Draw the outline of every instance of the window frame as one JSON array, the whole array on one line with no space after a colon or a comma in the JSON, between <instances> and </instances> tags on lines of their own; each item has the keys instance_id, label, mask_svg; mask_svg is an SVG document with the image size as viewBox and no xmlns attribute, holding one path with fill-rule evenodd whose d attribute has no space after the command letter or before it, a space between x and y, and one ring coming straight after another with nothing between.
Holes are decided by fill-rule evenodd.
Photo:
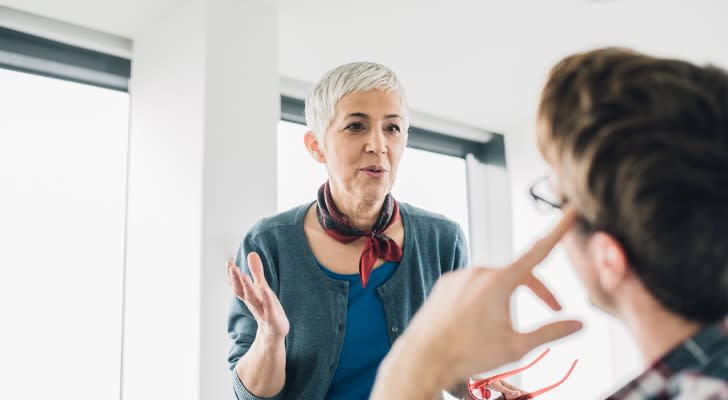
<instances>
[{"instance_id":1,"label":"window frame","mask_svg":"<svg viewBox=\"0 0 728 400\"><path fill-rule=\"evenodd\" d=\"M490 132L492 139L483 143L454 136L449 134L428 129L412 124L409 129L408 147L464 159L471 153L480 163L505 167L505 151L503 135ZM305 114L305 100L281 94L281 120L299 124L306 125Z\"/></svg>"},{"instance_id":2,"label":"window frame","mask_svg":"<svg viewBox=\"0 0 728 400\"><path fill-rule=\"evenodd\" d=\"M124 92L128 92L129 82L131 74L131 59L117 56L68 44L0 26L0 68L65 80Z\"/></svg>"}]
</instances>

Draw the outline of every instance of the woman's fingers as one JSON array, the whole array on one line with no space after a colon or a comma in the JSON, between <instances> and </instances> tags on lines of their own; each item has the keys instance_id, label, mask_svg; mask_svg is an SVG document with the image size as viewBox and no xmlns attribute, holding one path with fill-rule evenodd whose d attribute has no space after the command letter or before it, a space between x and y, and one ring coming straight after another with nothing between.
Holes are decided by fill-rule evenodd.
<instances>
[{"instance_id":1,"label":"woman's fingers","mask_svg":"<svg viewBox=\"0 0 728 400\"><path fill-rule=\"evenodd\" d=\"M250 277L246 274L241 274L241 278L240 280L243 286L244 294L244 300L252 306L255 310L251 310L259 313L262 312L262 308L264 300L262 290L254 284Z\"/></svg>"},{"instance_id":2,"label":"woman's fingers","mask_svg":"<svg viewBox=\"0 0 728 400\"><path fill-rule=\"evenodd\" d=\"M264 275L262 261L257 253L250 252L247 259L248 266L253 277L243 272L231 261L228 262L228 279L236 295L246 306L259 325L266 326L269 331L277 333L287 334L289 325L285 312L279 300L267 284Z\"/></svg>"},{"instance_id":3,"label":"woman's fingers","mask_svg":"<svg viewBox=\"0 0 728 400\"><path fill-rule=\"evenodd\" d=\"M527 392L505 381L502 380L498 382L503 386L511 392L503 392L506 400L515 399L517 399Z\"/></svg>"},{"instance_id":4,"label":"woman's fingers","mask_svg":"<svg viewBox=\"0 0 728 400\"><path fill-rule=\"evenodd\" d=\"M258 286L254 284L250 277L246 274L242 273L238 267L231 261L228 261L228 279L236 294L242 300L246 299L255 301L257 303L262 303L262 292ZM250 253L256 255L252 257L249 255L248 261L257 259L257 265L255 266L251 265L251 273L262 275L262 264L259 257L254 253ZM265 282L265 278L263 276L262 281ZM253 272L256 268L258 272Z\"/></svg>"},{"instance_id":5,"label":"woman's fingers","mask_svg":"<svg viewBox=\"0 0 728 400\"><path fill-rule=\"evenodd\" d=\"M255 252L250 252L247 257L248 265L252 275L255 281L255 284L266 287L268 286L265 277L263 269L263 264L261 259L259 255Z\"/></svg>"},{"instance_id":6,"label":"woman's fingers","mask_svg":"<svg viewBox=\"0 0 728 400\"><path fill-rule=\"evenodd\" d=\"M233 261L232 260L228 260L226 264L226 269L229 286L230 284L232 287L232 273L231 269L234 265Z\"/></svg>"},{"instance_id":7,"label":"woman's fingers","mask_svg":"<svg viewBox=\"0 0 728 400\"><path fill-rule=\"evenodd\" d=\"M513 391L516 391L521 393L521 394L525 393L525 391L513 385L506 381L502 380L498 381L505 387Z\"/></svg>"},{"instance_id":8,"label":"woman's fingers","mask_svg":"<svg viewBox=\"0 0 728 400\"><path fill-rule=\"evenodd\" d=\"M523 394L521 391L509 384L504 381L499 380L492 383L487 386L498 391L502 393L506 400L516 399Z\"/></svg>"},{"instance_id":9,"label":"woman's fingers","mask_svg":"<svg viewBox=\"0 0 728 400\"><path fill-rule=\"evenodd\" d=\"M228 271L228 281L232 288L235 295L241 300L243 300L244 296L243 286L240 277L240 272L238 268L233 263L229 262L227 267Z\"/></svg>"},{"instance_id":10,"label":"woman's fingers","mask_svg":"<svg viewBox=\"0 0 728 400\"><path fill-rule=\"evenodd\" d=\"M257 322L261 322L265 320L264 298L261 288L256 285L254 285L250 277L246 274L241 274L241 278L240 280L243 286L243 292L244 294L243 301L253 315Z\"/></svg>"}]
</instances>

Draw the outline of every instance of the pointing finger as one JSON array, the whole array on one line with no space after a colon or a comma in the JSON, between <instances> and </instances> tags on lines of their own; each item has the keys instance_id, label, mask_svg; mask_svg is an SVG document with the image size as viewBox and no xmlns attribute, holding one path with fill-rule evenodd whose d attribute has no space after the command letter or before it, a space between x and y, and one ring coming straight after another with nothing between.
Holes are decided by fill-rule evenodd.
<instances>
[{"instance_id":1,"label":"pointing finger","mask_svg":"<svg viewBox=\"0 0 728 400\"><path fill-rule=\"evenodd\" d=\"M512 263L509 268L515 272L510 275L514 278L511 283L514 287L521 283L524 274L528 273L546 257L551 251L563 236L572 226L576 220L576 212L572 209L566 209L563 216L558 224L545 236L539 240L525 253Z\"/></svg>"},{"instance_id":2,"label":"pointing finger","mask_svg":"<svg viewBox=\"0 0 728 400\"><path fill-rule=\"evenodd\" d=\"M553 310L557 311L561 310L561 306L558 301L554 295L545 285L542 281L535 276L531 275L531 276L524 284L537 296L546 304Z\"/></svg>"}]
</instances>

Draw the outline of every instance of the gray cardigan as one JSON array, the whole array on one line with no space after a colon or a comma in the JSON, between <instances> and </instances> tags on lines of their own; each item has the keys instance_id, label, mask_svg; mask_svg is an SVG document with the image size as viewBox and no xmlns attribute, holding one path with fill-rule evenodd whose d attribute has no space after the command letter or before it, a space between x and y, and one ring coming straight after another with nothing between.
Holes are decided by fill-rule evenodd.
<instances>
[{"instance_id":1,"label":"gray cardigan","mask_svg":"<svg viewBox=\"0 0 728 400\"><path fill-rule=\"evenodd\" d=\"M250 274L246 259L247 253L257 251L264 264L265 276L271 288L277 295L288 318L291 328L285 340L286 356L286 383L275 399L324 399L337 367L346 327L348 283L330 278L321 271L304 235L304 217L311 204L307 204L263 220L256 224L243 239L236 257L236 263L244 273ZM390 339L393 343L406 327L417 310L424 302L436 280L444 273L465 266L467 262L467 253L464 235L459 225L441 216L400 202L400 212L405 230L402 261L389 280L376 290L384 306ZM232 375L234 391L239 400L260 399L247 390L238 377L234 368L239 358L245 354L254 340L257 328L256 322L242 301L234 296L228 322L228 333L233 342L228 359Z\"/></svg>"}]
</instances>

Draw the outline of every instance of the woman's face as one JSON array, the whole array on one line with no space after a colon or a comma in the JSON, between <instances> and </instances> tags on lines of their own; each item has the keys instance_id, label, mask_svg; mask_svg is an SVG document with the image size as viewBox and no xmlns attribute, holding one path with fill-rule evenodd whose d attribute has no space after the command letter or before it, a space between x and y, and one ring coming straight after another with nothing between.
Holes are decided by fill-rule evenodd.
<instances>
[{"instance_id":1,"label":"woman's face","mask_svg":"<svg viewBox=\"0 0 728 400\"><path fill-rule=\"evenodd\" d=\"M384 199L394 184L399 163L407 140L400 97L395 93L377 89L350 93L340 99L335 108L334 116L325 135L322 151L327 168L332 192L344 195L348 198L367 203L375 203Z\"/></svg>"}]
</instances>

